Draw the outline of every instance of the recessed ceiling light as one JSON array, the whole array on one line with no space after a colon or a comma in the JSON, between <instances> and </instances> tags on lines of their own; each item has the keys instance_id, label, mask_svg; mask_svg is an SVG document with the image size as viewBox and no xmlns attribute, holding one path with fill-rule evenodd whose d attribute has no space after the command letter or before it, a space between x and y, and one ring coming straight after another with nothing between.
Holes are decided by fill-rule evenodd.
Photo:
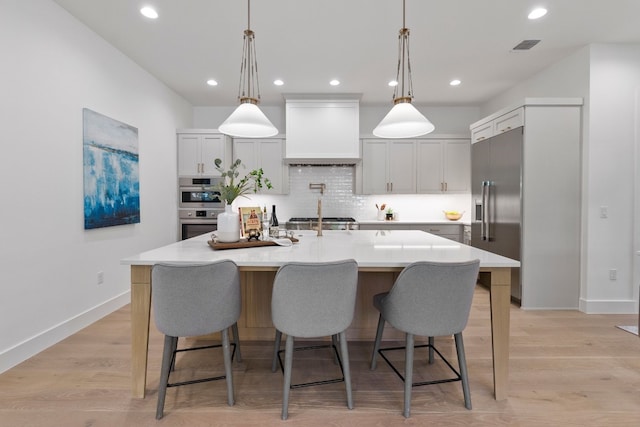
<instances>
[{"instance_id":1,"label":"recessed ceiling light","mask_svg":"<svg viewBox=\"0 0 640 427\"><path fill-rule=\"evenodd\" d=\"M218 84L218 82L217 81L213 79L209 79L208 81L207 79L207 84L211 86L217 86Z\"/></svg>"},{"instance_id":2,"label":"recessed ceiling light","mask_svg":"<svg viewBox=\"0 0 640 427\"><path fill-rule=\"evenodd\" d=\"M281 79L278 79L274 80L273 84L277 86L281 86L285 84L284 83Z\"/></svg>"},{"instance_id":3,"label":"recessed ceiling light","mask_svg":"<svg viewBox=\"0 0 640 427\"><path fill-rule=\"evenodd\" d=\"M398 85L398 81L394 80L390 81L389 80L388 86L394 87Z\"/></svg>"},{"instance_id":4,"label":"recessed ceiling light","mask_svg":"<svg viewBox=\"0 0 640 427\"><path fill-rule=\"evenodd\" d=\"M149 6L146 6L141 9L140 8L140 13L144 16L151 19L157 19L159 15L155 9Z\"/></svg>"},{"instance_id":5,"label":"recessed ceiling light","mask_svg":"<svg viewBox=\"0 0 640 427\"><path fill-rule=\"evenodd\" d=\"M340 85L340 81L336 79L334 79L330 81L330 85L335 86Z\"/></svg>"},{"instance_id":6,"label":"recessed ceiling light","mask_svg":"<svg viewBox=\"0 0 640 427\"><path fill-rule=\"evenodd\" d=\"M547 11L547 9L543 8L536 8L529 13L528 18L528 19L533 20L538 19L546 15Z\"/></svg>"},{"instance_id":7,"label":"recessed ceiling light","mask_svg":"<svg viewBox=\"0 0 640 427\"><path fill-rule=\"evenodd\" d=\"M449 82L451 83L448 83L452 86L457 86L461 84L461 81L459 79L455 79Z\"/></svg>"}]
</instances>

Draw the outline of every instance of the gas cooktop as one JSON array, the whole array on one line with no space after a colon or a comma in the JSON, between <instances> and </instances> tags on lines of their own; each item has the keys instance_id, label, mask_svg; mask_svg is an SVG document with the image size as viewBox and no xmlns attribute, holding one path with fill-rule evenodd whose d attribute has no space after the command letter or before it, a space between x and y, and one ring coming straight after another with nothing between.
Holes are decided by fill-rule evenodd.
<instances>
[{"instance_id":1,"label":"gas cooktop","mask_svg":"<svg viewBox=\"0 0 640 427\"><path fill-rule=\"evenodd\" d=\"M359 226L355 219L351 217L322 217L322 229L331 230L357 230ZM286 228L289 230L308 230L317 228L318 222L318 217L291 217L286 224Z\"/></svg>"},{"instance_id":2,"label":"gas cooktop","mask_svg":"<svg viewBox=\"0 0 640 427\"><path fill-rule=\"evenodd\" d=\"M322 217L323 222L356 222L355 218L349 217ZM291 217L288 222L307 222L312 221L317 222L319 217Z\"/></svg>"}]
</instances>

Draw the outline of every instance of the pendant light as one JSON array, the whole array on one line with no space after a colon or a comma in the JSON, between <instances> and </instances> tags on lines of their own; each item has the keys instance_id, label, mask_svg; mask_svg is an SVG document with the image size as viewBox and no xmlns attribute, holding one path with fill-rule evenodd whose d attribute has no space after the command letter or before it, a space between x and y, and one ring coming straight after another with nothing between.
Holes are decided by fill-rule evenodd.
<instances>
[{"instance_id":1,"label":"pendant light","mask_svg":"<svg viewBox=\"0 0 640 427\"><path fill-rule=\"evenodd\" d=\"M217 129L222 133L234 137L256 138L269 137L276 135L278 131L257 105L260 99L256 53L255 46L255 34L250 28L250 0L247 0L248 8L248 23L247 28L244 32L244 42L238 96L240 104L236 109Z\"/></svg>"},{"instance_id":2,"label":"pendant light","mask_svg":"<svg viewBox=\"0 0 640 427\"><path fill-rule=\"evenodd\" d=\"M396 81L398 83L395 87L393 97L394 106L373 131L373 135L384 138L411 138L430 133L435 129L434 125L411 104L413 98L413 94L410 59L409 52L409 30L405 24L405 0L403 0L403 27L399 30L398 61ZM400 93L398 97L398 89L400 89Z\"/></svg>"}]
</instances>

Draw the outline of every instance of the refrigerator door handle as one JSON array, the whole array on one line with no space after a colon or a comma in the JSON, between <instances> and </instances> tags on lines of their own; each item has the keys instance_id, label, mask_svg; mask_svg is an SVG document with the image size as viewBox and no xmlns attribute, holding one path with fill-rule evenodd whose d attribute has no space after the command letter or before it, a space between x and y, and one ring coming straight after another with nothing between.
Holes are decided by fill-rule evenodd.
<instances>
[{"instance_id":1,"label":"refrigerator door handle","mask_svg":"<svg viewBox=\"0 0 640 427\"><path fill-rule=\"evenodd\" d=\"M481 204L480 227L480 236L481 240L486 240L485 230L486 206L486 181L482 181L481 192Z\"/></svg>"},{"instance_id":2,"label":"refrigerator door handle","mask_svg":"<svg viewBox=\"0 0 640 427\"><path fill-rule=\"evenodd\" d=\"M482 240L491 241L491 210L490 205L491 195L491 191L492 181L485 181L486 192L484 190L485 198L484 205L483 220L485 224L484 231L485 229L484 239Z\"/></svg>"},{"instance_id":3,"label":"refrigerator door handle","mask_svg":"<svg viewBox=\"0 0 640 427\"><path fill-rule=\"evenodd\" d=\"M489 240L489 189L490 181L482 181L481 206L482 213L480 219L480 240Z\"/></svg>"}]
</instances>

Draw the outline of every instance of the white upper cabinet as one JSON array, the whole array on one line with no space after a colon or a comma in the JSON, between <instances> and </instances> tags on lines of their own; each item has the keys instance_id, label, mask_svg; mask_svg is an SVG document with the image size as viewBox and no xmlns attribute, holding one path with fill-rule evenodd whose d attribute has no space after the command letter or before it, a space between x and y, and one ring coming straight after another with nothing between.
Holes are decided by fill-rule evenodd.
<instances>
[{"instance_id":1,"label":"white upper cabinet","mask_svg":"<svg viewBox=\"0 0 640 427\"><path fill-rule=\"evenodd\" d=\"M286 159L287 163L306 162L318 163L339 162L356 162L360 159L359 136L359 100L348 99L326 100L296 99L286 101Z\"/></svg>"},{"instance_id":2,"label":"white upper cabinet","mask_svg":"<svg viewBox=\"0 0 640 427\"><path fill-rule=\"evenodd\" d=\"M453 139L451 140L417 140L417 193L470 193L470 144L468 139Z\"/></svg>"},{"instance_id":3,"label":"white upper cabinet","mask_svg":"<svg viewBox=\"0 0 640 427\"><path fill-rule=\"evenodd\" d=\"M471 127L471 142L475 143L510 130L523 126L524 122L524 108L516 108L512 110L493 118L483 121L474 123Z\"/></svg>"},{"instance_id":4,"label":"white upper cabinet","mask_svg":"<svg viewBox=\"0 0 640 427\"><path fill-rule=\"evenodd\" d=\"M214 176L220 176L220 174L215 168L215 159L220 158L226 166L231 156L231 142L229 138L224 135L211 130L178 130L177 138L178 150L178 176L195 176L199 175Z\"/></svg>"},{"instance_id":5,"label":"white upper cabinet","mask_svg":"<svg viewBox=\"0 0 640 427\"><path fill-rule=\"evenodd\" d=\"M263 189L262 194L288 194L288 167L284 162L284 148L285 144L282 138L249 139L239 138L233 139L233 160L240 159L244 167L239 168L241 176L255 169L262 168L265 177L271 181L273 188L270 190Z\"/></svg>"},{"instance_id":6,"label":"white upper cabinet","mask_svg":"<svg viewBox=\"0 0 640 427\"><path fill-rule=\"evenodd\" d=\"M363 139L362 177L362 193L367 194L384 194L388 193L409 194L416 192L416 169L415 163L416 155L415 140Z\"/></svg>"}]
</instances>

